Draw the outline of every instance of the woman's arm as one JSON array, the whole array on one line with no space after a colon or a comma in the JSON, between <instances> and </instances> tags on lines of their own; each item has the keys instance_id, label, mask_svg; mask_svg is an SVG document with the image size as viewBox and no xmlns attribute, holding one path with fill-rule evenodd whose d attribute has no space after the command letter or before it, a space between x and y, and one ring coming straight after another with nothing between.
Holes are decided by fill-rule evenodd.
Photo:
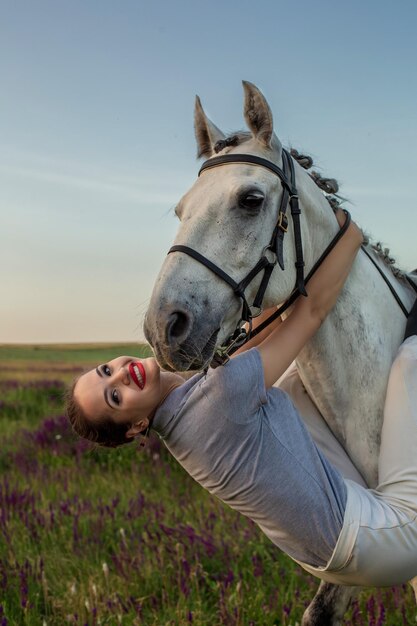
<instances>
[{"instance_id":1,"label":"woman's arm","mask_svg":"<svg viewBox=\"0 0 417 626\"><path fill-rule=\"evenodd\" d=\"M348 275L357 253L363 241L363 237L359 228L352 222L345 234L330 253L310 280L307 287L308 297L299 297L291 313L258 347L263 364L266 387L270 387L286 370L306 343L318 329L334 305ZM339 224L342 218L337 216Z\"/></svg>"}]
</instances>

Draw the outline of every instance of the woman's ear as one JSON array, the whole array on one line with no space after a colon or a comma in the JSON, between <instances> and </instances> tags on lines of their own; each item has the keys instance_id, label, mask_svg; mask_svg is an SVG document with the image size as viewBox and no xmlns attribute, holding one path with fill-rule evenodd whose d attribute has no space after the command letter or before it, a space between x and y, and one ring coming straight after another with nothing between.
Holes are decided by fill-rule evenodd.
<instances>
[{"instance_id":1,"label":"woman's ear","mask_svg":"<svg viewBox=\"0 0 417 626\"><path fill-rule=\"evenodd\" d=\"M141 418L139 421L134 424L127 430L126 435L127 438L134 438L144 431L149 427L149 419L147 418Z\"/></svg>"}]
</instances>

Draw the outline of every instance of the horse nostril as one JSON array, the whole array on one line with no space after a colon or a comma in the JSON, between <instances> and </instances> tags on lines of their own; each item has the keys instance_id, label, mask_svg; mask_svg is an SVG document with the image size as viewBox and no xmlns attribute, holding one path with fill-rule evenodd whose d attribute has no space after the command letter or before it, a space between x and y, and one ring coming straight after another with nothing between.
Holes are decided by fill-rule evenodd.
<instances>
[{"instance_id":1,"label":"horse nostril","mask_svg":"<svg viewBox=\"0 0 417 626\"><path fill-rule=\"evenodd\" d=\"M183 342L186 338L188 334L191 322L190 317L188 314L182 311L175 311L169 315L166 333L167 333L167 339L170 344L172 340L178 343Z\"/></svg>"}]
</instances>

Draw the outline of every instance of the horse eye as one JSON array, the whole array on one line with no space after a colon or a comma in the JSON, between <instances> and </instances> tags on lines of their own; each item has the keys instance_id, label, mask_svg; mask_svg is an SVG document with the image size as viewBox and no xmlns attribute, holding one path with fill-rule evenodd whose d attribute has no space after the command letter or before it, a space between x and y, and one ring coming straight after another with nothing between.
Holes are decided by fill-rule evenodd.
<instances>
[{"instance_id":1,"label":"horse eye","mask_svg":"<svg viewBox=\"0 0 417 626\"><path fill-rule=\"evenodd\" d=\"M245 194L240 197L239 202L239 206L246 209L253 210L260 208L264 200L264 196L259 193L250 192Z\"/></svg>"}]
</instances>

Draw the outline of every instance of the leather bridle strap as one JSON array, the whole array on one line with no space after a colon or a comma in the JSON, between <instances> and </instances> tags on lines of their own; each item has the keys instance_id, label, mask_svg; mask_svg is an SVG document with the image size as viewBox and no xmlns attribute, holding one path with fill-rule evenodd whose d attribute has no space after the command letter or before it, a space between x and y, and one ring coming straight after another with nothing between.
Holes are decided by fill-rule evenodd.
<instances>
[{"instance_id":1,"label":"leather bridle strap","mask_svg":"<svg viewBox=\"0 0 417 626\"><path fill-rule=\"evenodd\" d=\"M284 271L283 246L284 236L288 229L288 220L286 212L289 203L293 222L296 257L295 265L296 269L296 287L302 295L306 295L304 284L304 265L300 221L300 212L293 160L289 153L283 148L282 153L283 168L282 169L272 162L255 155L245 154L231 154L212 158L203 163L198 176L205 170L226 164L236 164L246 163L263 167L270 170L280 178L283 188L277 222L272 235L269 248L275 251L280 268Z\"/></svg>"},{"instance_id":2,"label":"leather bridle strap","mask_svg":"<svg viewBox=\"0 0 417 626\"><path fill-rule=\"evenodd\" d=\"M400 297L387 277L378 264L370 254L365 246L361 246L362 250L363 251L379 273L388 287L397 303L401 309L406 318L410 315ZM417 293L417 287L406 275L405 277L406 279L413 288Z\"/></svg>"},{"instance_id":3,"label":"leather bridle strap","mask_svg":"<svg viewBox=\"0 0 417 626\"><path fill-rule=\"evenodd\" d=\"M285 172L274 163L266 159L264 159L255 155L247 154L228 154L223 156L213 157L203 163L198 173L199 177L203 171L225 164L239 164L246 163L263 167L275 173L281 180L283 185L288 186L289 191L296 194L296 190L293 186L292 181L288 180Z\"/></svg>"},{"instance_id":4,"label":"leather bridle strap","mask_svg":"<svg viewBox=\"0 0 417 626\"><path fill-rule=\"evenodd\" d=\"M255 276L264 269L264 274L252 307L260 308L261 304L258 305L258 302L262 303L263 296L271 273L276 261L270 261L264 253L252 270L238 283L223 270L207 258L192 248L182 245L173 245L167 253L180 252L187 254L206 267L230 286L233 290L234 294L242 300L242 308L241 321L250 323L253 316L251 309L246 299L244 292L246 288Z\"/></svg>"},{"instance_id":5,"label":"leather bridle strap","mask_svg":"<svg viewBox=\"0 0 417 626\"><path fill-rule=\"evenodd\" d=\"M288 204L290 205L294 231L294 241L296 256L295 266L296 270L296 287L302 295L306 295L304 284L304 266L300 219L300 212L293 160L289 153L283 148L282 153L282 169L274 163L264 158L249 154L230 154L212 158L203 163L199 171L198 176L205 170L226 164L238 164L245 163L263 167L271 171L279 177L283 187L278 214L278 218L271 237L269 248L274 251L280 268L284 271L283 246L284 235L288 230L288 219L286 213ZM264 285L263 292L265 292L269 279L265 273L263 281ZM254 302L254 306L260 307L259 301L262 302L258 294ZM268 271L270 276L273 266Z\"/></svg>"},{"instance_id":6,"label":"leather bridle strap","mask_svg":"<svg viewBox=\"0 0 417 626\"><path fill-rule=\"evenodd\" d=\"M305 280L306 285L342 237L346 232L351 222L351 215L347 210L343 209L346 216L345 222L309 272ZM287 300L265 320L252 331L250 335L251 339L255 337L260 333L275 320L283 314L296 300L301 294L296 288ZM232 350L227 354L230 356L235 352L238 347Z\"/></svg>"},{"instance_id":7,"label":"leather bridle strap","mask_svg":"<svg viewBox=\"0 0 417 626\"><path fill-rule=\"evenodd\" d=\"M205 266L218 276L231 287L236 295L241 296L239 284L221 269L206 257L201 254L195 250L187 246L183 245L174 245L169 249L168 254L175 252L182 252L190 256Z\"/></svg>"},{"instance_id":8,"label":"leather bridle strap","mask_svg":"<svg viewBox=\"0 0 417 626\"><path fill-rule=\"evenodd\" d=\"M302 242L300 220L301 211L299 207L299 201L297 190L290 196L290 205L293 222L294 236L294 241L296 256L295 266L296 268L296 288L302 296L306 296L304 277L304 265ZM290 176L294 187L295 187L295 175L293 161L290 155L284 150L283 152L286 159L287 159L290 171Z\"/></svg>"},{"instance_id":9,"label":"leather bridle strap","mask_svg":"<svg viewBox=\"0 0 417 626\"><path fill-rule=\"evenodd\" d=\"M270 246L276 252L278 263L283 271L284 270L283 249L283 242L284 236L288 229L288 220L286 214L287 205L290 204L294 233L294 241L296 256L295 266L296 268L296 287L301 295L306 295L304 283L304 266L300 219L301 211L299 207L298 195L295 183L295 173L292 159L288 152L283 149L282 154L284 173L289 175L291 186L283 186L283 192L281 198L278 220L272 235Z\"/></svg>"}]
</instances>

